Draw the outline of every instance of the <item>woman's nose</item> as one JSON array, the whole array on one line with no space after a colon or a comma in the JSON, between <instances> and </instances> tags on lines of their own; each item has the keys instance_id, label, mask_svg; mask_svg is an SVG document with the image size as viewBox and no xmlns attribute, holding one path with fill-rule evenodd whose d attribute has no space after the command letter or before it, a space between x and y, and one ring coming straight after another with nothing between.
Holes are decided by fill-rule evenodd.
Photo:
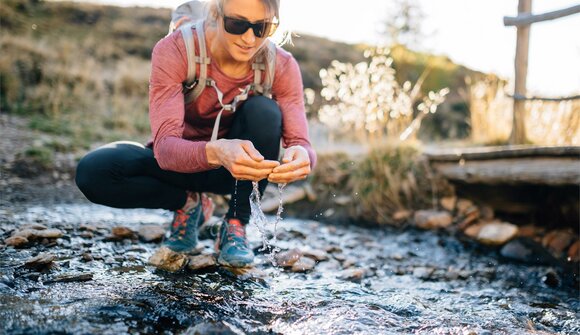
<instances>
[{"instance_id":1,"label":"woman's nose","mask_svg":"<svg viewBox=\"0 0 580 335\"><path fill-rule=\"evenodd\" d=\"M253 45L256 39L256 38L252 29L250 27L242 36L242 40L243 40L245 44L252 45Z\"/></svg>"}]
</instances>

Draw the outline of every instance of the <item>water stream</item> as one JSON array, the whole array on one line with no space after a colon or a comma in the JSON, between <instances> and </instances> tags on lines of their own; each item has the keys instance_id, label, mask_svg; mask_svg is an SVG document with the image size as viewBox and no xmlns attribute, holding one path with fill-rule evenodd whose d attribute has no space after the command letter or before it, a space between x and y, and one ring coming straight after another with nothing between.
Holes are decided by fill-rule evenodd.
<instances>
[{"instance_id":1,"label":"water stream","mask_svg":"<svg viewBox=\"0 0 580 335\"><path fill-rule=\"evenodd\" d=\"M0 333L17 334L51 334L55 333L94 334L158 333L173 334L215 333L220 334L576 334L580 333L578 290L565 285L564 279L555 285L546 285L546 276L561 276L557 269L519 264L501 260L496 252L458 239L443 232L404 230L385 228L370 229L286 218L271 243L281 249L323 250L329 259L319 261L311 272L296 273L273 266L269 260L258 228L252 225L247 229L251 245L257 254L255 269L240 273L220 267L201 272L165 273L147 265L147 259L159 247L159 243L144 243L134 239L115 241L108 239L112 227L120 225L136 230L147 224L163 225L171 220L171 212L159 210L119 210L91 204L69 204L0 209L0 239L4 239L20 224L37 223L61 230L66 234L54 242L42 241L23 249L0 247ZM23 267L24 262L41 252L50 252L57 257L52 269L36 270ZM82 281L66 282L61 278L86 278ZM211 251L211 240L201 242ZM274 217L265 216L266 220L276 221Z\"/></svg>"}]
</instances>

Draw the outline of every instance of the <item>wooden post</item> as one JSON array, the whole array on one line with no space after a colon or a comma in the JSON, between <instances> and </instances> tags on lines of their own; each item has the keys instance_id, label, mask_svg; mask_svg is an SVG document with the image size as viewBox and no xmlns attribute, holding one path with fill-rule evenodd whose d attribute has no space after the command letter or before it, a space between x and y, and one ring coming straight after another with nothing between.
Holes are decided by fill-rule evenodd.
<instances>
[{"instance_id":1,"label":"wooden post","mask_svg":"<svg viewBox=\"0 0 580 335\"><path fill-rule=\"evenodd\" d=\"M530 24L517 26L517 40L515 62L515 88L514 95L513 118L513 124L510 139L510 144L523 144L527 141L525 125L525 100L517 98L526 96L526 87L528 63ZM518 16L523 15L530 14L532 9L532 0L519 0L518 9Z\"/></svg>"}]
</instances>

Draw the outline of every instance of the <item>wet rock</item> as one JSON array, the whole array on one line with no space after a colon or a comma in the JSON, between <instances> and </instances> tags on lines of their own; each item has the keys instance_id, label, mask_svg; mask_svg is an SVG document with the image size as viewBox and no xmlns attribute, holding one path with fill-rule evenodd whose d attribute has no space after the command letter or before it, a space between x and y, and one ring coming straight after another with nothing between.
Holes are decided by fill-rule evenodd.
<instances>
[{"instance_id":1,"label":"wet rock","mask_svg":"<svg viewBox=\"0 0 580 335\"><path fill-rule=\"evenodd\" d=\"M184 335L234 335L239 334L239 331L234 331L230 326L223 323L224 322L211 323L203 322L205 323L200 323L190 328L185 331Z\"/></svg>"},{"instance_id":2,"label":"wet rock","mask_svg":"<svg viewBox=\"0 0 580 335\"><path fill-rule=\"evenodd\" d=\"M471 200L465 199L459 199L457 202L456 206L458 215L460 215L464 216L467 212L467 211L470 207L474 206L474 204Z\"/></svg>"},{"instance_id":3,"label":"wet rock","mask_svg":"<svg viewBox=\"0 0 580 335\"><path fill-rule=\"evenodd\" d=\"M112 237L120 240L125 239L131 239L135 237L135 233L130 229L126 227L122 226L115 226L117 227L113 227L111 231Z\"/></svg>"},{"instance_id":4,"label":"wet rock","mask_svg":"<svg viewBox=\"0 0 580 335\"><path fill-rule=\"evenodd\" d=\"M530 238L518 237L504 245L500 251L500 253L503 257L514 260L531 264L540 265L554 263L554 257L548 252L541 245Z\"/></svg>"},{"instance_id":5,"label":"wet rock","mask_svg":"<svg viewBox=\"0 0 580 335\"><path fill-rule=\"evenodd\" d=\"M476 239L480 231L486 223L482 222L480 222L475 224L474 224L464 228L464 234L474 239Z\"/></svg>"},{"instance_id":6,"label":"wet rock","mask_svg":"<svg viewBox=\"0 0 580 335\"><path fill-rule=\"evenodd\" d=\"M329 259L328 253L323 250L319 249L308 249L308 250L301 251L305 257L308 257L313 259L317 261L324 261Z\"/></svg>"},{"instance_id":7,"label":"wet rock","mask_svg":"<svg viewBox=\"0 0 580 335\"><path fill-rule=\"evenodd\" d=\"M340 206L345 206L352 202L352 197L347 195L344 195L334 198L334 203Z\"/></svg>"},{"instance_id":8,"label":"wet rock","mask_svg":"<svg viewBox=\"0 0 580 335\"><path fill-rule=\"evenodd\" d=\"M45 229L41 230L31 229L24 229L16 232L11 236L20 236L25 238L30 241L32 240L45 238L54 239L59 238L63 236L63 232L58 229Z\"/></svg>"},{"instance_id":9,"label":"wet rock","mask_svg":"<svg viewBox=\"0 0 580 335\"><path fill-rule=\"evenodd\" d=\"M425 280L430 279L435 270L434 268L426 267L418 267L414 269L413 270L413 276L420 279Z\"/></svg>"},{"instance_id":10,"label":"wet rock","mask_svg":"<svg viewBox=\"0 0 580 335\"><path fill-rule=\"evenodd\" d=\"M444 197L440 199L440 203L441 207L450 212L452 212L455 208L457 201L457 197L455 196L447 196L449 197Z\"/></svg>"},{"instance_id":11,"label":"wet rock","mask_svg":"<svg viewBox=\"0 0 580 335\"><path fill-rule=\"evenodd\" d=\"M210 254L201 254L203 255L198 255L189 257L188 269L194 271L213 267L217 265L217 262L215 256Z\"/></svg>"},{"instance_id":12,"label":"wet rock","mask_svg":"<svg viewBox=\"0 0 580 335\"><path fill-rule=\"evenodd\" d=\"M91 253L85 252L87 253L83 253L81 256L82 261L87 262L93 261L94 258L93 257Z\"/></svg>"},{"instance_id":13,"label":"wet rock","mask_svg":"<svg viewBox=\"0 0 580 335\"><path fill-rule=\"evenodd\" d=\"M49 228L41 224L35 223L31 223L33 224L26 224L19 227L20 230L28 229L37 230L44 230Z\"/></svg>"},{"instance_id":14,"label":"wet rock","mask_svg":"<svg viewBox=\"0 0 580 335\"><path fill-rule=\"evenodd\" d=\"M89 281L93 279L93 274L91 273L76 273L74 274L65 274L57 276L46 281L46 283L67 282L80 282Z\"/></svg>"},{"instance_id":15,"label":"wet rock","mask_svg":"<svg viewBox=\"0 0 580 335\"><path fill-rule=\"evenodd\" d=\"M543 229L535 226L533 225L525 225L523 226L519 226L518 232L518 236L523 237L533 238L541 234L542 234Z\"/></svg>"},{"instance_id":16,"label":"wet rock","mask_svg":"<svg viewBox=\"0 0 580 335\"><path fill-rule=\"evenodd\" d=\"M356 282L360 282L364 277L366 272L364 269L360 268L351 268L353 269L349 269L341 271L337 277L339 279Z\"/></svg>"},{"instance_id":17,"label":"wet rock","mask_svg":"<svg viewBox=\"0 0 580 335\"><path fill-rule=\"evenodd\" d=\"M166 247L161 247L151 256L148 263L162 270L173 272L178 271L185 267L188 260L187 256L181 253L177 253Z\"/></svg>"},{"instance_id":18,"label":"wet rock","mask_svg":"<svg viewBox=\"0 0 580 335\"><path fill-rule=\"evenodd\" d=\"M567 260L571 262L579 262L580 260L580 240L578 240L569 248L568 252L568 256Z\"/></svg>"},{"instance_id":19,"label":"wet rock","mask_svg":"<svg viewBox=\"0 0 580 335\"><path fill-rule=\"evenodd\" d=\"M20 236L13 236L8 238L3 242L8 246L18 247L22 247L29 243L29 241L27 238Z\"/></svg>"},{"instance_id":20,"label":"wet rock","mask_svg":"<svg viewBox=\"0 0 580 335\"><path fill-rule=\"evenodd\" d=\"M24 265L25 267L37 270L41 270L49 268L54 264L54 260L56 259L56 256L52 254L48 253L42 253L26 261Z\"/></svg>"},{"instance_id":21,"label":"wet rock","mask_svg":"<svg viewBox=\"0 0 580 335\"><path fill-rule=\"evenodd\" d=\"M299 260L292 265L291 270L293 272L305 272L310 271L315 267L316 263L313 259L306 257L301 257Z\"/></svg>"},{"instance_id":22,"label":"wet rock","mask_svg":"<svg viewBox=\"0 0 580 335\"><path fill-rule=\"evenodd\" d=\"M555 288L555 287L559 287L561 283L561 280L559 276L555 271L551 270L549 270L542 278L542 280L547 286Z\"/></svg>"},{"instance_id":23,"label":"wet rock","mask_svg":"<svg viewBox=\"0 0 580 335\"><path fill-rule=\"evenodd\" d=\"M493 222L491 223L485 223L477 235L477 240L484 244L491 245L502 245L517 235L518 227L512 224L505 222Z\"/></svg>"},{"instance_id":24,"label":"wet rock","mask_svg":"<svg viewBox=\"0 0 580 335\"><path fill-rule=\"evenodd\" d=\"M392 215L393 220L398 221L402 221L406 220L411 217L412 213L411 211L407 210L398 210Z\"/></svg>"},{"instance_id":25,"label":"wet rock","mask_svg":"<svg viewBox=\"0 0 580 335\"><path fill-rule=\"evenodd\" d=\"M480 213L479 208L475 207L477 206L473 206L468 208L465 212L465 214L461 217L459 225L458 224L459 229L464 229L468 226L477 221L480 217Z\"/></svg>"},{"instance_id":26,"label":"wet rock","mask_svg":"<svg viewBox=\"0 0 580 335\"><path fill-rule=\"evenodd\" d=\"M357 263L357 259L353 258L346 258L342 263L342 267L346 269L351 267L355 265Z\"/></svg>"},{"instance_id":27,"label":"wet rock","mask_svg":"<svg viewBox=\"0 0 580 335\"><path fill-rule=\"evenodd\" d=\"M573 243L577 236L568 231L560 230L555 230L547 234L542 240L542 245L547 248L554 253L556 257L560 257L567 248L569 246Z\"/></svg>"},{"instance_id":28,"label":"wet rock","mask_svg":"<svg viewBox=\"0 0 580 335\"><path fill-rule=\"evenodd\" d=\"M429 229L444 228L449 226L452 222L452 217L449 212L444 211L424 210L419 211L415 212L414 218L416 226L423 229Z\"/></svg>"},{"instance_id":29,"label":"wet rock","mask_svg":"<svg viewBox=\"0 0 580 335\"><path fill-rule=\"evenodd\" d=\"M95 235L91 232L89 231L85 231L78 235L81 237L87 239L92 239L94 236Z\"/></svg>"},{"instance_id":30,"label":"wet rock","mask_svg":"<svg viewBox=\"0 0 580 335\"><path fill-rule=\"evenodd\" d=\"M347 256L341 253L338 253L333 255L334 259L339 260L337 261L344 262L347 258Z\"/></svg>"},{"instance_id":31,"label":"wet rock","mask_svg":"<svg viewBox=\"0 0 580 335\"><path fill-rule=\"evenodd\" d=\"M162 240L165 234L165 230L163 227L156 225L144 225L146 226L141 226L138 231L139 238L143 241L146 242L157 242Z\"/></svg>"},{"instance_id":32,"label":"wet rock","mask_svg":"<svg viewBox=\"0 0 580 335\"><path fill-rule=\"evenodd\" d=\"M275 259L277 264L282 267L291 267L302 257L303 253L299 249L295 248L290 250L276 254Z\"/></svg>"}]
</instances>

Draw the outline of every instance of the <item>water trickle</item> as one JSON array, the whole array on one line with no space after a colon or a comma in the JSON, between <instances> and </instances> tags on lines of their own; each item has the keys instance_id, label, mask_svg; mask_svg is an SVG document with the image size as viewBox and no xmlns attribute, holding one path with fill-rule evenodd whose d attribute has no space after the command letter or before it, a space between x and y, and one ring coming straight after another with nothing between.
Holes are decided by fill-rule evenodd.
<instances>
[{"instance_id":1,"label":"water trickle","mask_svg":"<svg viewBox=\"0 0 580 335\"><path fill-rule=\"evenodd\" d=\"M233 199L234 198L234 212L233 216L236 217L237 217L237 193L238 181L236 178L235 183Z\"/></svg>"}]
</instances>

